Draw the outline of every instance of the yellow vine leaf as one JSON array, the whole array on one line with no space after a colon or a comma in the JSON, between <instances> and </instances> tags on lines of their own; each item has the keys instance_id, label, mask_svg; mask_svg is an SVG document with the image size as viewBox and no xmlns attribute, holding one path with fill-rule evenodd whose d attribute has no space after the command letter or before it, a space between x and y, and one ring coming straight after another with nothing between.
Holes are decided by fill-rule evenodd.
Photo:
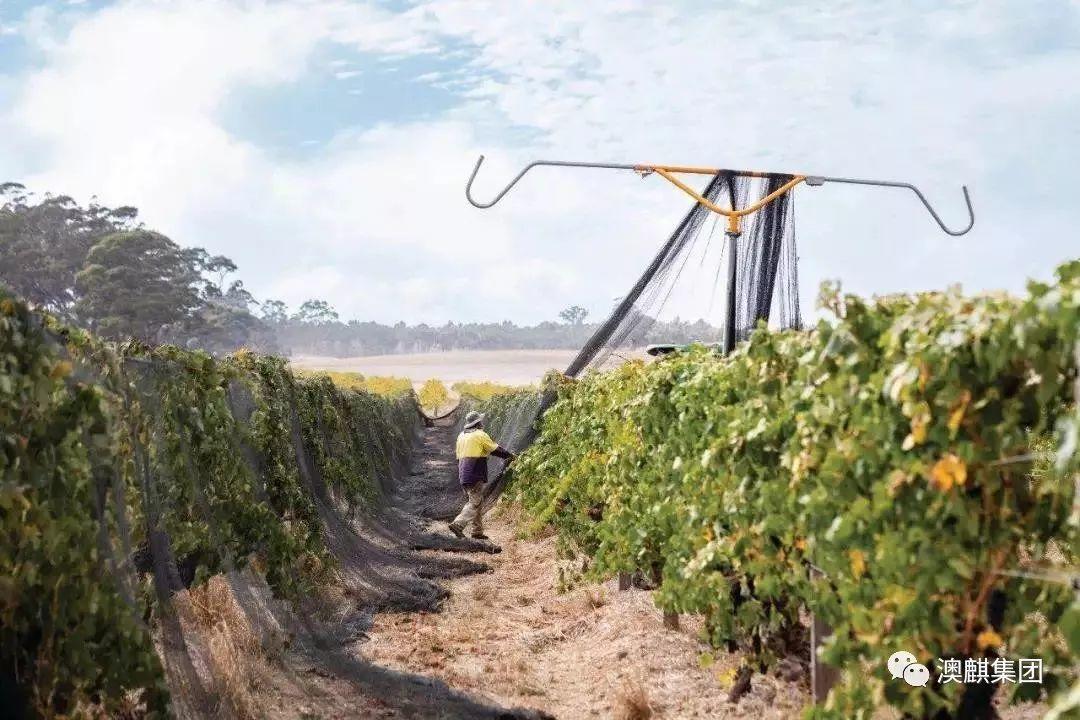
<instances>
[{"instance_id":1,"label":"yellow vine leaf","mask_svg":"<svg viewBox=\"0 0 1080 720\"><path fill-rule=\"evenodd\" d=\"M904 440L902 447L905 451L910 450L914 447L922 444L926 441L928 430L932 420L932 416L929 406L924 403L919 403L911 418L910 425L911 429L910 433Z\"/></svg>"},{"instance_id":2,"label":"yellow vine leaf","mask_svg":"<svg viewBox=\"0 0 1080 720\"><path fill-rule=\"evenodd\" d=\"M931 483L935 488L943 492L947 492L957 485L964 486L967 476L967 468L963 460L955 455L950 453L938 460L931 469L930 477Z\"/></svg>"},{"instance_id":3,"label":"yellow vine leaf","mask_svg":"<svg viewBox=\"0 0 1080 720\"><path fill-rule=\"evenodd\" d=\"M951 409L947 425L954 437L962 422L966 411L971 399L971 391L965 390L959 400Z\"/></svg>"},{"instance_id":4,"label":"yellow vine leaf","mask_svg":"<svg viewBox=\"0 0 1080 720\"><path fill-rule=\"evenodd\" d=\"M62 360L55 363L52 367L49 374L51 379L61 379L70 375L72 371L73 367L71 363L65 360Z\"/></svg>"},{"instance_id":5,"label":"yellow vine leaf","mask_svg":"<svg viewBox=\"0 0 1080 720\"><path fill-rule=\"evenodd\" d=\"M865 557L862 551L857 549L854 549L848 552L849 555L852 573L856 579L860 579L865 572L866 563L865 562Z\"/></svg>"},{"instance_id":6,"label":"yellow vine leaf","mask_svg":"<svg viewBox=\"0 0 1080 720\"><path fill-rule=\"evenodd\" d=\"M721 687L728 688L732 686L738 671L737 667L730 667L730 668L716 672L716 677Z\"/></svg>"},{"instance_id":7,"label":"yellow vine leaf","mask_svg":"<svg viewBox=\"0 0 1080 720\"><path fill-rule=\"evenodd\" d=\"M992 629L986 629L979 634L976 639L976 643L979 650L985 650L988 648L998 648L1004 644L1002 637Z\"/></svg>"},{"instance_id":8,"label":"yellow vine leaf","mask_svg":"<svg viewBox=\"0 0 1080 720\"><path fill-rule=\"evenodd\" d=\"M876 645L880 643L881 639L881 634L877 632L868 631L864 632L856 632L856 638L861 642L871 645Z\"/></svg>"}]
</instances>

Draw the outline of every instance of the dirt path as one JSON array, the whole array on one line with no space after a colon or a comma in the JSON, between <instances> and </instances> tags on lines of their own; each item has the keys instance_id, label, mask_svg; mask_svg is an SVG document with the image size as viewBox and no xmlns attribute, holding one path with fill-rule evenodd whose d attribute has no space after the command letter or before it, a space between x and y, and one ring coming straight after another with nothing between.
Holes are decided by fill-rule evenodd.
<instances>
[{"instance_id":1,"label":"dirt path","mask_svg":"<svg viewBox=\"0 0 1080 720\"><path fill-rule=\"evenodd\" d=\"M438 718L470 720L541 720L546 714L473 696L424 673L402 671L367 657L363 651L374 617L416 617L437 612L449 595L444 583L464 575L488 572L494 545L429 531L432 521L459 503L460 492L452 475L452 457L446 457L453 431L448 420L424 431L423 444L412 456L413 469L400 468L395 477L383 478L379 505L352 518L329 492L296 432L294 440L301 478L311 494L325 526L327 543L338 562L338 579L296 608L272 598L264 580L251 571L236 571L214 577L209 584L177 599L188 640L186 652L211 699L193 704L182 716L236 718L240 720L323 720L353 718ZM179 686L173 697L183 700L193 696L194 687Z\"/></svg>"},{"instance_id":2,"label":"dirt path","mask_svg":"<svg viewBox=\"0 0 1080 720\"><path fill-rule=\"evenodd\" d=\"M488 572L463 574L445 582L449 595L434 613L377 614L366 636L351 649L367 662L398 671L432 677L487 704L536 709L560 718L686 718L795 717L806 700L805 683L758 676L750 694L737 706L725 702L740 658L726 654L711 664L701 656L709 650L699 639L700 622L685 618L679 630L666 630L648 591L618 592L613 581L560 593L554 538L525 540L515 537L519 524L509 511L490 519L487 531L503 550L500 554L475 556L491 568ZM398 501L412 513L430 520L428 531L445 535L445 520L459 510L461 497L455 481L450 427L438 427L427 430L417 472L413 472ZM445 552L428 550L423 554L434 561Z\"/></svg>"},{"instance_id":3,"label":"dirt path","mask_svg":"<svg viewBox=\"0 0 1080 720\"><path fill-rule=\"evenodd\" d=\"M299 614L275 603L250 579L222 576L237 604L193 597L202 604L216 604L228 627L242 629L227 646L241 649L215 659L211 640L210 665L251 679L224 684L217 694L233 708L226 716L275 720L357 718L537 719L542 718L794 718L806 699L806 680L756 676L752 690L737 706L725 702L740 658L721 654L714 661L701 657L709 649L699 641L700 623L685 617L679 630L666 630L646 590L617 591L612 583L589 585L560 594L554 538L518 540L516 519L509 512L490 519L488 531L503 552L491 544L453 538L444 527L463 502L452 457L453 428L448 420L426 429L409 472L383 483L384 502L378 511L349 522L321 494L318 476L308 478L324 513L330 544L341 566L341 582ZM284 638L279 653L243 652L243 647L265 647L272 637ZM247 623L228 617L247 614Z\"/></svg>"},{"instance_id":4,"label":"dirt path","mask_svg":"<svg viewBox=\"0 0 1080 720\"><path fill-rule=\"evenodd\" d=\"M684 618L679 630L665 630L648 591L618 591L614 582L557 592L555 539L516 540L514 518L505 516L491 521L487 532L504 547L502 554L490 559L491 573L462 577L447 584L451 594L438 614L378 616L359 652L374 662L403 671L429 675L495 703L537 708L560 718L795 718L807 698L805 684L761 676L755 678L753 689L737 706L725 702L740 659L724 654L704 669L701 656L709 649L697 639L701 623Z\"/></svg>"}]
</instances>

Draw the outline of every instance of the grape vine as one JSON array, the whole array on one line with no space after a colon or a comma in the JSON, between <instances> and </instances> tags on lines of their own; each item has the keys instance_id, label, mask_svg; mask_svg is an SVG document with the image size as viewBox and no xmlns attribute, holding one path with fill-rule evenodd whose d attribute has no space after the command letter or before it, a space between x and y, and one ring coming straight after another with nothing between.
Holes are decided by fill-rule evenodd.
<instances>
[{"instance_id":1,"label":"grape vine","mask_svg":"<svg viewBox=\"0 0 1080 720\"><path fill-rule=\"evenodd\" d=\"M387 397L337 387L326 377L296 378L282 359L241 352L225 359L169 346L153 348L134 342L114 345L30 311L25 305L0 291L0 571L0 704L16 714L46 717L110 714L135 691L148 717L167 715L168 692L153 642L153 620L161 604L143 561L154 534L165 538L182 584L197 584L221 570L244 567L253 556L274 593L294 600L328 578L335 563L326 544L315 495L324 486L329 502L345 504L353 514L375 500L378 478L399 466L407 455L419 419L414 397L403 392ZM299 468L309 458L321 488Z\"/></svg>"},{"instance_id":2,"label":"grape vine","mask_svg":"<svg viewBox=\"0 0 1080 720\"><path fill-rule=\"evenodd\" d=\"M868 717L877 705L890 704L917 718L961 713L967 687L956 683L916 688L890 681L883 660L903 648L934 668L937 658L1039 657L1047 667L1074 668L1080 648L1080 609L1069 586L1016 576L1016 568L1075 567L1078 530L1076 499L1080 427L1075 395L1080 354L1080 264L1079 260L1060 267L1054 284L1031 283L1026 299L995 295L964 297L956 291L867 301L824 288L821 301L836 317L807 332L758 330L728 358L700 349L653 363L629 362L610 372L560 384L559 400L545 415L539 440L514 464L510 494L590 559L593 576L645 570L660 582L655 601L667 611L703 614L712 644L739 648L765 667L800 643L800 612L807 608L834 628L822 658L844 672L827 705L807 711L814 718ZM1041 689L1056 694L1076 680L1067 673L1049 672ZM810 564L824 572L811 580Z\"/></svg>"}]
</instances>

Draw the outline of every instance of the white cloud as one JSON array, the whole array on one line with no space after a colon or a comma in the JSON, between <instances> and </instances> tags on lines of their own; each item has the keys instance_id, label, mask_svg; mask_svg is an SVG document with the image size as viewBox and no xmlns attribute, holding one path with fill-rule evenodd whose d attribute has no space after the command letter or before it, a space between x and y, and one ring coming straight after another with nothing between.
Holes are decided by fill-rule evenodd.
<instances>
[{"instance_id":1,"label":"white cloud","mask_svg":"<svg viewBox=\"0 0 1080 720\"><path fill-rule=\"evenodd\" d=\"M1069 119L1080 109L1080 90L1069 78L1080 74L1080 9L1060 1L1022 8L1006 3L938 5L933 12L876 3L789 4L782 6L658 4L530 5L510 13L472 1L426 3L444 30L478 47L470 92L472 117L502 116L507 124L541 129L539 154L604 160L681 162L909 180L924 187L949 223L960 224L965 216L958 185L970 183L979 215L976 232L958 240L940 234L911 195L832 186L798 192L805 297L812 297L818 280L836 275L861 292L938 287L960 279L971 287L1019 287L1028 274L1042 274L1076 251L1069 233L1080 213L1055 198L1080 156L1080 140ZM1036 225L1048 229L1037 244L1023 241ZM507 203L520 202L524 187Z\"/></svg>"},{"instance_id":2,"label":"white cloud","mask_svg":"<svg viewBox=\"0 0 1080 720\"><path fill-rule=\"evenodd\" d=\"M959 183L969 182L980 218L973 234L955 240L940 234L912 197L893 192L827 186L796 193L805 299L826 276L862 292L940 287L960 279L971 287L1019 287L1025 275L1041 274L1076 250L1072 235L1080 209L1057 198L1080 154L1074 119L1080 107L1077 12L1064 2L1019 7L1006 3L940 4L927 11L877 3L795 3L770 8L748 3L516 3L432 0L395 13L379 5L325 0L277 2L129 0L67 20L47 10L30 14L19 27L43 55L43 65L17 81L12 108L0 118L0 155L18 160L32 187L139 206L146 221L185 243L202 245L237 259L248 288L295 304L312 295L328 298L346 317L387 320L545 319L570 303L587 304L596 315L627 287L688 205L664 180L592 171L538 170L492 211L476 211L462 198L464 181L479 151L490 155L477 183L477 195L487 198L524 163L537 157L707 164L889 178L918 182L954 225L962 218ZM414 92L415 79L457 92L459 105L421 122L394 122L344 131L330 143L307 145L305 159L282 158L223 128L220 109L240 89L305 83L327 42L384 59L384 73L412 55L455 60L458 66L401 78L401 93ZM328 66L342 80L360 72L340 58ZM363 88L341 90L364 98Z\"/></svg>"}]
</instances>

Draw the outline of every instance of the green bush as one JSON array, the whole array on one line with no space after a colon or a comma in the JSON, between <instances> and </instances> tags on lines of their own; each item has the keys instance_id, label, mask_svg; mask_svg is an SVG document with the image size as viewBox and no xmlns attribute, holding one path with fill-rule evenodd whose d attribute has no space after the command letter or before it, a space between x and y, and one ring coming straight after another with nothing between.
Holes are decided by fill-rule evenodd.
<instances>
[{"instance_id":1,"label":"green bush","mask_svg":"<svg viewBox=\"0 0 1080 720\"><path fill-rule=\"evenodd\" d=\"M1006 574L1023 566L1052 564L1046 549L1053 543L1073 568L1078 529L1074 508L1080 427L1074 396L1080 343L1080 261L1060 267L1055 285L1032 283L1027 299L938 293L870 302L826 290L822 300L837 316L808 332L758 330L727 359L701 349L647 365L637 361L563 386L558 401L545 415L539 440L514 466L511 494L590 558L593 575L645 569L663 582L655 598L665 610L704 614L710 641L719 646L739 645L764 665L800 645L800 609L808 608L835 628L823 658L845 671L827 706L809 711L815 717L869 717L870 708L889 703L919 718L957 709L964 687L954 684L916 689L890 679L883 662L894 650L910 650L937 675L937 658L984 656L999 650L1007 657L1041 657L1047 667L1074 667L1078 656L1077 610L1069 587ZM987 622L991 597L1005 604L1000 629ZM1071 679L1049 671L1043 689L1056 693ZM1053 461L1042 460L1047 438L1058 451ZM826 575L810 580L809 562Z\"/></svg>"},{"instance_id":2,"label":"green bush","mask_svg":"<svg viewBox=\"0 0 1080 720\"><path fill-rule=\"evenodd\" d=\"M279 596L295 600L328 578L335 562L326 545L317 503L346 506L352 513L375 498L378 477L390 472L408 453L418 416L412 393L391 398L340 388L327 377L295 378L282 359L241 352L225 360L169 346L150 348L134 342L112 345L33 313L14 299L0 293L0 529L0 700L29 714L47 717L84 712L97 705L107 713L130 691L143 689L142 702L151 715L167 712L167 693L148 628L141 619L165 612L149 578L131 572L152 533L163 533L175 558L192 571L196 583L258 555L269 586ZM312 464L312 478L301 475L299 447Z\"/></svg>"},{"instance_id":3,"label":"green bush","mask_svg":"<svg viewBox=\"0 0 1080 720\"><path fill-rule=\"evenodd\" d=\"M35 714L46 716L68 712L91 691L117 699L127 688L152 688L146 699L150 709L159 713L166 707L160 667L147 631L115 586L99 581L107 559L98 541L100 524L117 525L124 508L101 505L99 487L111 488L117 464L110 460L110 422L102 390L73 376L73 363L61 356L55 343L41 329L41 320L5 295L0 300L0 484L0 688L4 706L16 716Z\"/></svg>"}]
</instances>

